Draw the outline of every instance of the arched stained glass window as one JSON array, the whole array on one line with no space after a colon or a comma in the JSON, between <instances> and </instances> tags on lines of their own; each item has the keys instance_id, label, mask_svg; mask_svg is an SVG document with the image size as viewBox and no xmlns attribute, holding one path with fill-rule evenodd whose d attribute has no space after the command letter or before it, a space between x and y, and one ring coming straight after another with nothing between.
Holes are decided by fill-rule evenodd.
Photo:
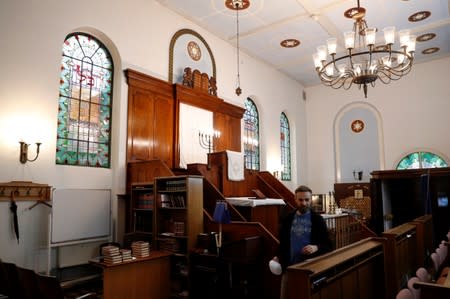
<instances>
[{"instance_id":1,"label":"arched stained glass window","mask_svg":"<svg viewBox=\"0 0 450 299\"><path fill-rule=\"evenodd\" d=\"M281 176L281 180L287 181L291 180L291 162L290 139L290 128L288 119L286 115L282 111L280 118L280 141L281 163L282 167Z\"/></svg>"},{"instance_id":2,"label":"arched stained glass window","mask_svg":"<svg viewBox=\"0 0 450 299\"><path fill-rule=\"evenodd\" d=\"M258 170L260 169L260 161L259 138L259 117L257 108L254 102L249 98L247 98L244 103L245 107L244 120L244 135L243 140L244 144L245 166L247 169Z\"/></svg>"},{"instance_id":3,"label":"arched stained glass window","mask_svg":"<svg viewBox=\"0 0 450 299\"><path fill-rule=\"evenodd\" d=\"M113 63L110 54L104 45L97 39L89 35L81 33L74 33L67 36L62 47L62 54L60 80L56 156L56 164L110 168L111 113L112 109Z\"/></svg>"},{"instance_id":4,"label":"arched stained glass window","mask_svg":"<svg viewBox=\"0 0 450 299\"><path fill-rule=\"evenodd\" d=\"M398 170L406 169L429 168L433 168L448 167L448 163L444 159L437 155L433 153L424 151L420 151L418 152L414 152L409 154L403 158L401 160L398 164L397 167Z\"/></svg>"}]
</instances>

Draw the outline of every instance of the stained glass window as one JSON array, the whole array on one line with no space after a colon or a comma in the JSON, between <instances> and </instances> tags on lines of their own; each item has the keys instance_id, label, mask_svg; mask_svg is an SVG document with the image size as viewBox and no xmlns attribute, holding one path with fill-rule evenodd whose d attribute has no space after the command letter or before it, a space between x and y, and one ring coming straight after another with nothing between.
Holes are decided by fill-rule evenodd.
<instances>
[{"instance_id":1,"label":"stained glass window","mask_svg":"<svg viewBox=\"0 0 450 299\"><path fill-rule=\"evenodd\" d=\"M281 113L280 120L280 141L281 163L282 167L281 176L281 180L287 181L291 180L291 163L290 140L290 131L289 122L287 117L285 113Z\"/></svg>"},{"instance_id":2,"label":"stained glass window","mask_svg":"<svg viewBox=\"0 0 450 299\"><path fill-rule=\"evenodd\" d=\"M244 144L245 166L247 169L258 170L260 169L260 160L259 137L259 117L257 108L254 102L249 98L247 98L244 103L245 107L244 120L244 135L243 140Z\"/></svg>"},{"instance_id":3,"label":"stained glass window","mask_svg":"<svg viewBox=\"0 0 450 299\"><path fill-rule=\"evenodd\" d=\"M414 152L409 154L400 161L397 166L397 170L406 169L429 168L433 168L448 167L448 163L444 159L439 156L435 154L430 152L421 151L419 152Z\"/></svg>"},{"instance_id":4,"label":"stained glass window","mask_svg":"<svg viewBox=\"0 0 450 299\"><path fill-rule=\"evenodd\" d=\"M92 36L80 33L74 33L67 36L62 47L62 54L60 80L56 156L56 164L110 168L110 146L113 74L113 63L109 52L101 42Z\"/></svg>"}]
</instances>

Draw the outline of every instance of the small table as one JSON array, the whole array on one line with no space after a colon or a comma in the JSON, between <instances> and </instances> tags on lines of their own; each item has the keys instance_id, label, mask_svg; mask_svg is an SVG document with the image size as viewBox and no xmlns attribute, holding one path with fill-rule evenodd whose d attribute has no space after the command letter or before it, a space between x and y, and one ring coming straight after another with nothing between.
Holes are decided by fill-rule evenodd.
<instances>
[{"instance_id":1,"label":"small table","mask_svg":"<svg viewBox=\"0 0 450 299\"><path fill-rule=\"evenodd\" d=\"M170 259L171 253L156 251L151 251L148 257L136 259L108 266L105 262L89 261L93 264L103 268L103 299L121 299L125 298L130 299L153 298L169 299L170 289Z\"/></svg>"}]
</instances>

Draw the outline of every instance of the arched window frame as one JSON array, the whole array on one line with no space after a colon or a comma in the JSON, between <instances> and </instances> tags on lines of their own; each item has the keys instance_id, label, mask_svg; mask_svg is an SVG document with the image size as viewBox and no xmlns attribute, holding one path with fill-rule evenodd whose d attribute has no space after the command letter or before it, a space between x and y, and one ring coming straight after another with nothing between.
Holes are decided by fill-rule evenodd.
<instances>
[{"instance_id":1,"label":"arched window frame","mask_svg":"<svg viewBox=\"0 0 450 299\"><path fill-rule=\"evenodd\" d=\"M444 158L437 154L429 151L424 150L422 151L418 151L412 152L401 158L396 167L397 170L409 169L430 168L435 168L448 167L448 162Z\"/></svg>"},{"instance_id":2,"label":"arched window frame","mask_svg":"<svg viewBox=\"0 0 450 299\"><path fill-rule=\"evenodd\" d=\"M260 163L259 130L259 115L258 110L254 102L248 97L244 102L245 110L243 120L244 118L244 134L243 141L244 145L245 165L246 169L256 170L260 170Z\"/></svg>"},{"instance_id":3,"label":"arched window frame","mask_svg":"<svg viewBox=\"0 0 450 299\"><path fill-rule=\"evenodd\" d=\"M281 173L281 180L286 181L291 181L291 159L290 136L290 130L289 121L285 113L283 111L280 116L280 142L281 164L282 168Z\"/></svg>"},{"instance_id":4,"label":"arched window frame","mask_svg":"<svg viewBox=\"0 0 450 299\"><path fill-rule=\"evenodd\" d=\"M111 129L112 99L114 65L109 51L103 43L93 36L85 33L75 32L70 34L65 38L62 49L59 97L56 155L56 164L71 165L105 168L110 168Z\"/></svg>"}]
</instances>

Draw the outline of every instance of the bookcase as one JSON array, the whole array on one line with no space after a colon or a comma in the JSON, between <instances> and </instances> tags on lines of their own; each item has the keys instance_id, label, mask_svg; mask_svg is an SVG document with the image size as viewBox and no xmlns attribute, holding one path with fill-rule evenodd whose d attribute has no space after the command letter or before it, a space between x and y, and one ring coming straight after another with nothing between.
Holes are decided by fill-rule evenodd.
<instances>
[{"instance_id":1,"label":"bookcase","mask_svg":"<svg viewBox=\"0 0 450 299\"><path fill-rule=\"evenodd\" d=\"M131 191L129 215L130 222L129 226L130 230L124 239L129 239L127 243L130 243L135 240L143 240L151 243L153 239L154 208L154 182L143 182L141 183L131 183Z\"/></svg>"},{"instance_id":2,"label":"bookcase","mask_svg":"<svg viewBox=\"0 0 450 299\"><path fill-rule=\"evenodd\" d=\"M196 247L197 237L203 230L203 176L174 176L172 177L159 177L155 178L155 199L154 222L154 249L172 252L171 259L171 298L189 298L190 283L189 278L189 253Z\"/></svg>"}]
</instances>

